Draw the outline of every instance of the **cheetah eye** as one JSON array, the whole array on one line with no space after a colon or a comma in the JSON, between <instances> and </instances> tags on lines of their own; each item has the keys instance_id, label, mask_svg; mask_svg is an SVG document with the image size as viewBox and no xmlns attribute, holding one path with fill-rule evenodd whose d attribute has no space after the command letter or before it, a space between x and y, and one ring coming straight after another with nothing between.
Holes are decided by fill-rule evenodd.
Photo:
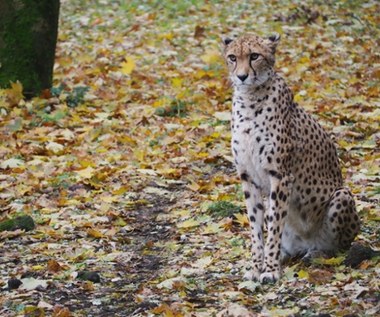
<instances>
[{"instance_id":1,"label":"cheetah eye","mask_svg":"<svg viewBox=\"0 0 380 317\"><path fill-rule=\"evenodd\" d=\"M253 61L258 59L260 55L256 53L252 53L250 56L250 61Z\"/></svg>"},{"instance_id":2,"label":"cheetah eye","mask_svg":"<svg viewBox=\"0 0 380 317\"><path fill-rule=\"evenodd\" d=\"M228 55L228 59L233 62L236 62L236 56L231 54L232 55Z\"/></svg>"}]
</instances>

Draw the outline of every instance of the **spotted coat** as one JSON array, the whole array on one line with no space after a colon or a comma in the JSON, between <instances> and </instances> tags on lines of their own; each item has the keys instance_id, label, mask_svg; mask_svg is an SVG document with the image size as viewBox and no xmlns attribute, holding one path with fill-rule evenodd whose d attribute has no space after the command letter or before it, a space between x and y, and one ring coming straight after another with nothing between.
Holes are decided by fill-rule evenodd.
<instances>
[{"instance_id":1,"label":"spotted coat","mask_svg":"<svg viewBox=\"0 0 380 317\"><path fill-rule=\"evenodd\" d=\"M252 269L248 272L247 277L264 282L275 281L281 277L281 260L287 257L302 255L309 255L319 252L331 253L349 246L359 230L360 223L356 211L354 200L349 190L343 187L342 176L334 143L318 122L294 101L292 93L282 77L274 71L276 48L280 38L278 34L265 38L254 35L248 35L232 40L228 38L224 40L224 54L234 89L232 113L232 140L231 145L236 167L242 182L251 229L252 251ZM264 233L264 223L267 229Z\"/></svg>"}]
</instances>

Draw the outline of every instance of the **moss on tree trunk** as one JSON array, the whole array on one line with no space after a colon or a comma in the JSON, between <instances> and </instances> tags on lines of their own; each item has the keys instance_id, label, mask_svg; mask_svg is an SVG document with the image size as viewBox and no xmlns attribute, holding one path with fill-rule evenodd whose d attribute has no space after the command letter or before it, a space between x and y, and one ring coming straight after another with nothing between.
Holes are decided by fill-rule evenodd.
<instances>
[{"instance_id":1,"label":"moss on tree trunk","mask_svg":"<svg viewBox=\"0 0 380 317\"><path fill-rule=\"evenodd\" d=\"M0 87L4 88L9 86L10 81L14 82L18 80L23 84L25 96L30 97L37 95L43 90L51 87L58 28L59 0L0 0Z\"/></svg>"}]
</instances>

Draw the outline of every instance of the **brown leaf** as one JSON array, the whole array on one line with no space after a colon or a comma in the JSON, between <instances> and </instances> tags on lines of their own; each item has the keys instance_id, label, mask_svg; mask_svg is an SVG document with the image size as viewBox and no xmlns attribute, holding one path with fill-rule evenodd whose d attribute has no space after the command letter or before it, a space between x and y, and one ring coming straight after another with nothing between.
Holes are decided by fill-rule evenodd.
<instances>
[{"instance_id":1,"label":"brown leaf","mask_svg":"<svg viewBox=\"0 0 380 317\"><path fill-rule=\"evenodd\" d=\"M70 311L67 307L64 307L60 305L56 305L55 307L54 305L52 317L71 317L72 315Z\"/></svg>"},{"instance_id":2,"label":"brown leaf","mask_svg":"<svg viewBox=\"0 0 380 317\"><path fill-rule=\"evenodd\" d=\"M197 38L204 37L205 33L204 35L206 29L203 27L199 25L196 25L194 33L194 38Z\"/></svg>"},{"instance_id":3,"label":"brown leaf","mask_svg":"<svg viewBox=\"0 0 380 317\"><path fill-rule=\"evenodd\" d=\"M52 273L55 273L61 271L62 269L61 265L55 260L52 259L48 261L47 266L47 270Z\"/></svg>"},{"instance_id":4,"label":"brown leaf","mask_svg":"<svg viewBox=\"0 0 380 317\"><path fill-rule=\"evenodd\" d=\"M308 279L310 283L319 285L324 284L330 282L333 275L333 273L329 271L320 269L316 269L309 272L309 276Z\"/></svg>"}]
</instances>

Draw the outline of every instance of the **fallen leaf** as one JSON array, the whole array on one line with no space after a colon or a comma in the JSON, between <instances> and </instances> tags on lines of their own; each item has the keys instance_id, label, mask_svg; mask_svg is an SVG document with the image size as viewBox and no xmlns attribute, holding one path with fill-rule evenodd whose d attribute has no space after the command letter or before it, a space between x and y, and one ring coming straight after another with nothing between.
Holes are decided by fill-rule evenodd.
<instances>
[{"instance_id":1,"label":"fallen leaf","mask_svg":"<svg viewBox=\"0 0 380 317\"><path fill-rule=\"evenodd\" d=\"M177 224L177 227L183 229L187 229L199 226L200 224L200 222L193 218L191 218L187 220Z\"/></svg>"},{"instance_id":2,"label":"fallen leaf","mask_svg":"<svg viewBox=\"0 0 380 317\"><path fill-rule=\"evenodd\" d=\"M158 288L160 289L164 288L168 289L172 289L175 284L178 283L184 283L185 281L186 280L182 277L173 277L175 278L170 278L165 280L158 284L157 285Z\"/></svg>"},{"instance_id":3,"label":"fallen leaf","mask_svg":"<svg viewBox=\"0 0 380 317\"><path fill-rule=\"evenodd\" d=\"M102 233L99 231L95 229L94 229L91 228L87 230L87 232L88 236L99 239L104 237L103 233Z\"/></svg>"},{"instance_id":4,"label":"fallen leaf","mask_svg":"<svg viewBox=\"0 0 380 317\"><path fill-rule=\"evenodd\" d=\"M67 307L64 307L60 305L55 305L53 309L53 312L52 317L71 317L72 315L70 311Z\"/></svg>"},{"instance_id":5,"label":"fallen leaf","mask_svg":"<svg viewBox=\"0 0 380 317\"><path fill-rule=\"evenodd\" d=\"M255 315L251 312L244 306L236 303L232 303L227 305L229 306L225 309L219 312L216 316L219 317L254 317Z\"/></svg>"},{"instance_id":6,"label":"fallen leaf","mask_svg":"<svg viewBox=\"0 0 380 317\"><path fill-rule=\"evenodd\" d=\"M238 289L241 290L245 289L246 290L251 291L249 292L254 292L260 288L261 284L259 282L249 281L243 281L245 282L241 282L238 286Z\"/></svg>"},{"instance_id":7,"label":"fallen leaf","mask_svg":"<svg viewBox=\"0 0 380 317\"><path fill-rule=\"evenodd\" d=\"M63 145L56 142L55 142L52 141L47 143L46 148L47 150L51 151L56 154L63 151L64 147Z\"/></svg>"},{"instance_id":8,"label":"fallen leaf","mask_svg":"<svg viewBox=\"0 0 380 317\"><path fill-rule=\"evenodd\" d=\"M204 269L210 265L213 261L213 258L211 256L208 256L201 258L197 260L197 261L192 264L192 266L197 268Z\"/></svg>"},{"instance_id":9,"label":"fallen leaf","mask_svg":"<svg viewBox=\"0 0 380 317\"><path fill-rule=\"evenodd\" d=\"M23 93L23 88L22 84L18 81L16 82L11 82L10 85L11 86L10 88L5 90L5 93L11 106L13 106L18 105L20 101L24 98Z\"/></svg>"},{"instance_id":10,"label":"fallen leaf","mask_svg":"<svg viewBox=\"0 0 380 317\"><path fill-rule=\"evenodd\" d=\"M221 55L219 51L218 50L210 49L208 50L207 50L205 54L200 57L206 64L213 64L221 61Z\"/></svg>"},{"instance_id":11,"label":"fallen leaf","mask_svg":"<svg viewBox=\"0 0 380 317\"><path fill-rule=\"evenodd\" d=\"M334 274L329 271L319 269L309 270L309 275L308 279L310 283L320 285L322 285L329 282L333 276L333 275Z\"/></svg>"},{"instance_id":12,"label":"fallen leaf","mask_svg":"<svg viewBox=\"0 0 380 317\"><path fill-rule=\"evenodd\" d=\"M242 213L237 213L233 215L236 219L235 221L238 223L243 227L245 227L249 226L249 221L247 215Z\"/></svg>"},{"instance_id":13,"label":"fallen leaf","mask_svg":"<svg viewBox=\"0 0 380 317\"><path fill-rule=\"evenodd\" d=\"M125 75L130 75L135 68L135 62L133 58L131 57L126 57L124 62L121 63L121 72Z\"/></svg>"},{"instance_id":14,"label":"fallen leaf","mask_svg":"<svg viewBox=\"0 0 380 317\"><path fill-rule=\"evenodd\" d=\"M4 169L13 168L15 168L24 167L24 163L25 164L23 160L14 158L13 158L6 160L2 162L1 161L0 168Z\"/></svg>"},{"instance_id":15,"label":"fallen leaf","mask_svg":"<svg viewBox=\"0 0 380 317\"><path fill-rule=\"evenodd\" d=\"M90 178L94 175L95 171L91 166L88 166L87 168L77 171L76 170L77 175L78 175L82 178L86 179Z\"/></svg>"},{"instance_id":16,"label":"fallen leaf","mask_svg":"<svg viewBox=\"0 0 380 317\"><path fill-rule=\"evenodd\" d=\"M30 277L32 278L25 278L21 279L22 284L19 289L26 290L28 291L33 290L37 288L46 289L48 285L48 284L46 280L41 280L37 279Z\"/></svg>"},{"instance_id":17,"label":"fallen leaf","mask_svg":"<svg viewBox=\"0 0 380 317\"><path fill-rule=\"evenodd\" d=\"M218 120L225 121L231 121L231 112L229 111L226 111L222 112L216 112L214 113L214 117L218 119Z\"/></svg>"},{"instance_id":18,"label":"fallen leaf","mask_svg":"<svg viewBox=\"0 0 380 317\"><path fill-rule=\"evenodd\" d=\"M61 266L56 260L50 259L47 264L47 268L49 272L54 273L56 273L63 269L62 268Z\"/></svg>"}]
</instances>

